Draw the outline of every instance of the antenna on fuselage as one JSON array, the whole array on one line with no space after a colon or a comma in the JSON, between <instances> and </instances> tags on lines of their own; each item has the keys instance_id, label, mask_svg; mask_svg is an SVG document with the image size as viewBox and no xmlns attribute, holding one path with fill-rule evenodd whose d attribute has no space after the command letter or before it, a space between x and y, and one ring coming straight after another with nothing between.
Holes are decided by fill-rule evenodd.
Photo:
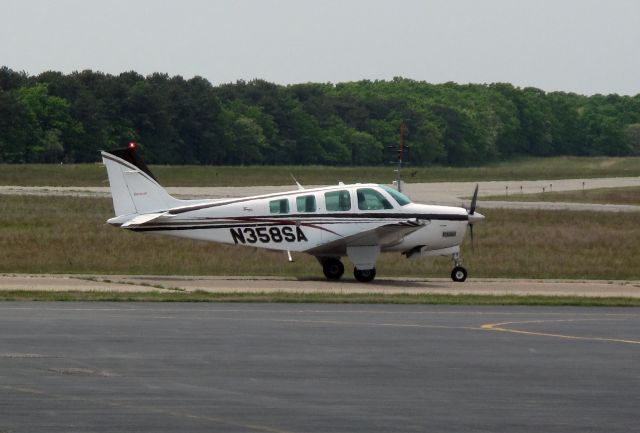
<instances>
[{"instance_id":1,"label":"antenna on fuselage","mask_svg":"<svg viewBox=\"0 0 640 433\"><path fill-rule=\"evenodd\" d=\"M297 186L298 190L303 190L305 189L297 180L291 172L290 175L294 181Z\"/></svg>"}]
</instances>

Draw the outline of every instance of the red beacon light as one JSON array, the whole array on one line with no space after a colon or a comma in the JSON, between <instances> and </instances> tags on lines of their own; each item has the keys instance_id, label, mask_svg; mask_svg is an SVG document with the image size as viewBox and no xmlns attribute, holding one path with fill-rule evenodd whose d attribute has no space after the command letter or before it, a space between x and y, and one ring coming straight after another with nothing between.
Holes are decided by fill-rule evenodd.
<instances>
[{"instance_id":1,"label":"red beacon light","mask_svg":"<svg viewBox=\"0 0 640 433\"><path fill-rule=\"evenodd\" d=\"M131 149L135 149L136 147L136 143L134 142L129 142L128 144L128 148Z\"/></svg>"}]
</instances>

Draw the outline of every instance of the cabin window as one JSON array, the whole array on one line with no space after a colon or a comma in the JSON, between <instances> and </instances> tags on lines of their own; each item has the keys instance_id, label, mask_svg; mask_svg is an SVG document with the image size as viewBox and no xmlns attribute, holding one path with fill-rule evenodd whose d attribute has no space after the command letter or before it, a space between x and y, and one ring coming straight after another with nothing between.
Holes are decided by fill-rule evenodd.
<instances>
[{"instance_id":1,"label":"cabin window","mask_svg":"<svg viewBox=\"0 0 640 433\"><path fill-rule=\"evenodd\" d=\"M398 203L400 206L404 206L412 202L411 201L406 195L405 195L398 191L397 190L385 185L379 185L379 186L392 196Z\"/></svg>"},{"instance_id":2,"label":"cabin window","mask_svg":"<svg viewBox=\"0 0 640 433\"><path fill-rule=\"evenodd\" d=\"M349 191L345 190L338 191L331 191L325 193L325 203L327 211L349 211L351 208L351 200Z\"/></svg>"},{"instance_id":3,"label":"cabin window","mask_svg":"<svg viewBox=\"0 0 640 433\"><path fill-rule=\"evenodd\" d=\"M272 214L284 214L289 213L289 203L288 199L281 199L279 200L273 200L269 202L270 212Z\"/></svg>"},{"instance_id":4,"label":"cabin window","mask_svg":"<svg viewBox=\"0 0 640 433\"><path fill-rule=\"evenodd\" d=\"M373 189L369 188L362 188L357 190L358 209L363 210L374 210L393 209L393 207L385 197L379 192Z\"/></svg>"},{"instance_id":5,"label":"cabin window","mask_svg":"<svg viewBox=\"0 0 640 433\"><path fill-rule=\"evenodd\" d=\"M300 196L296 198L296 204L298 212L316 212L316 201L314 195L307 195L305 196Z\"/></svg>"}]
</instances>

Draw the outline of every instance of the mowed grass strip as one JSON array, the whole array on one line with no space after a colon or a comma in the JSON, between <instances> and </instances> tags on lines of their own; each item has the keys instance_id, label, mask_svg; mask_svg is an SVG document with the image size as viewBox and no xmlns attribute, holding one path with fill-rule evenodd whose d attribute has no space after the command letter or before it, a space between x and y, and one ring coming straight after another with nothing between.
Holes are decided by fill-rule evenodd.
<instances>
[{"instance_id":1,"label":"mowed grass strip","mask_svg":"<svg viewBox=\"0 0 640 433\"><path fill-rule=\"evenodd\" d=\"M303 184L312 185L334 184L341 180L346 183L361 182L389 183L395 178L391 167L270 166L171 166L151 165L151 169L164 186L206 187L213 186L292 185L291 173ZM409 182L522 180L640 176L640 157L615 158L611 157L555 157L551 158L524 158L477 167L444 167L440 166L408 167L403 171L404 179ZM108 186L106 172L101 163L91 164L0 164L0 185L33 186Z\"/></svg>"},{"instance_id":2,"label":"mowed grass strip","mask_svg":"<svg viewBox=\"0 0 640 433\"><path fill-rule=\"evenodd\" d=\"M98 292L76 291L10 291L0 291L0 301L70 301L155 302L200 302L253 303L296 303L351 304L419 304L465 305L518 305L537 306L640 307L640 298L608 297L533 296L499 295L475 295L467 294L455 295L433 294L395 294L373 293L356 294L272 292L264 293L240 293L236 292L220 293L213 293L201 291L184 293L146 292Z\"/></svg>"},{"instance_id":3,"label":"mowed grass strip","mask_svg":"<svg viewBox=\"0 0 640 433\"><path fill-rule=\"evenodd\" d=\"M105 220L113 216L111 200L103 198L17 196L0 195L0 273L48 273L182 275L281 276L303 278L323 278L321 268L313 256L294 253L295 262L289 263L284 252L274 252L255 248L216 244L164 236L135 233L106 225ZM640 280L640 226L636 213L597 213L589 212L480 209L488 218L475 226L475 251L471 252L469 238L464 241L462 255L471 277L605 279ZM410 260L399 254L381 254L377 266L378 276L448 277L453 265L448 258L429 258ZM345 259L345 278L353 278L350 263Z\"/></svg>"},{"instance_id":4,"label":"mowed grass strip","mask_svg":"<svg viewBox=\"0 0 640 433\"><path fill-rule=\"evenodd\" d=\"M481 200L502 201L545 202L565 202L580 203L603 204L636 205L640 205L640 187L620 187L618 188L603 188L587 190L573 191L551 192L532 194L516 194L507 196L503 195L482 197Z\"/></svg>"}]
</instances>

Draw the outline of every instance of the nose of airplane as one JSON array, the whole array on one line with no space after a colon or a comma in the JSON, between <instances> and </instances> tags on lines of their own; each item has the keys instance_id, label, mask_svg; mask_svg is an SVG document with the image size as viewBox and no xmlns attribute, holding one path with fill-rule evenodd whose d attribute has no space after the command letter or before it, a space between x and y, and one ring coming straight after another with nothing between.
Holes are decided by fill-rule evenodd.
<instances>
[{"instance_id":1,"label":"nose of airplane","mask_svg":"<svg viewBox=\"0 0 640 433\"><path fill-rule=\"evenodd\" d=\"M479 222L485 219L484 215L481 214L477 212L475 212L473 213L468 215L469 224L470 223L474 223Z\"/></svg>"}]
</instances>

